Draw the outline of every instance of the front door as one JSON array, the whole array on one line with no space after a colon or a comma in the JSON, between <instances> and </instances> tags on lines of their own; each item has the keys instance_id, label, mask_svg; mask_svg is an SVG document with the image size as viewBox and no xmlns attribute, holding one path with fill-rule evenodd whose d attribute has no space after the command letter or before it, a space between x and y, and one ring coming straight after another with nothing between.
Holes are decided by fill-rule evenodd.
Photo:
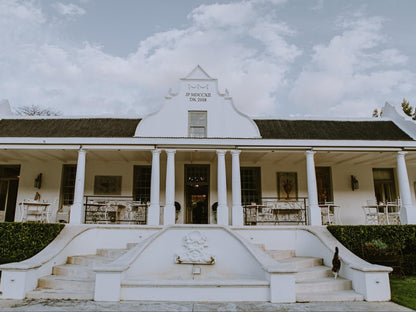
<instances>
[{"instance_id":1,"label":"front door","mask_svg":"<svg viewBox=\"0 0 416 312\"><path fill-rule=\"evenodd\" d=\"M0 223L5 221L9 222L13 222L15 217L16 203L20 170L20 166L16 165L10 165L5 166L0 166Z\"/></svg>"},{"instance_id":2,"label":"front door","mask_svg":"<svg viewBox=\"0 0 416 312\"><path fill-rule=\"evenodd\" d=\"M185 194L186 216L186 223L193 224L208 224L209 222L209 165L185 165Z\"/></svg>"}]
</instances>

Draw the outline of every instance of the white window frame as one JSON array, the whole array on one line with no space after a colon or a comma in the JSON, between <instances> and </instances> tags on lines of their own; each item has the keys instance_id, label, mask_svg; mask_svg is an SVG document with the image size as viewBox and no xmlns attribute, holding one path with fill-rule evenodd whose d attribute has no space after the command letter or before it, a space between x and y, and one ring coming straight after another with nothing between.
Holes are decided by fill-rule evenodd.
<instances>
[{"instance_id":1,"label":"white window frame","mask_svg":"<svg viewBox=\"0 0 416 312\"><path fill-rule=\"evenodd\" d=\"M203 137L207 137L207 111L188 111L188 136L191 137L199 138ZM192 124L192 117L190 117L194 114L200 114L205 116L204 124ZM199 135L194 132L193 129L202 129L204 130L202 135Z\"/></svg>"}]
</instances>

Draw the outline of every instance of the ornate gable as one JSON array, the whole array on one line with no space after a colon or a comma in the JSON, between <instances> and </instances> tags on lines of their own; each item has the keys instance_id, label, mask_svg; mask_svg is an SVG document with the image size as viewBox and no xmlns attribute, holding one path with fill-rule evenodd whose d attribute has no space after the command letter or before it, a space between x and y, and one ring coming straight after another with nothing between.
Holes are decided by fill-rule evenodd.
<instances>
[{"instance_id":1,"label":"ornate gable","mask_svg":"<svg viewBox=\"0 0 416 312\"><path fill-rule=\"evenodd\" d=\"M232 99L229 95L227 90L223 93L218 92L218 83L217 79L212 78L198 65L184 78L180 79L180 85L178 93L170 92L165 98L165 104L157 111L145 117L139 124L136 130L135 137L174 137L239 138L260 138L260 133L255 122L250 118L237 110L234 105Z\"/></svg>"}]
</instances>

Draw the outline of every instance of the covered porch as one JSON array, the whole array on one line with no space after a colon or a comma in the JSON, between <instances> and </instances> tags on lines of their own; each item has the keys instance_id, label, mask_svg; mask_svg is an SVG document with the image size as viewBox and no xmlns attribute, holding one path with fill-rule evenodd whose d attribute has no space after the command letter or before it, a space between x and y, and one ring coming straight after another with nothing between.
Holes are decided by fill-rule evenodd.
<instances>
[{"instance_id":1,"label":"covered porch","mask_svg":"<svg viewBox=\"0 0 416 312\"><path fill-rule=\"evenodd\" d=\"M31 146L6 147L0 151L2 173L1 180L2 200L1 221L28 221L84 223L146 224L150 225L198 223L243 226L304 224L309 225L334 224L387 224L389 211L399 213L400 224L412 223L408 215L414 215L415 199L414 187L416 172L416 152L394 148L382 148L291 147L215 146L210 147L192 146L167 146L133 145L127 146L95 145ZM43 218L31 220L24 216L30 206L43 209ZM376 221L370 221L365 208L376 205L377 211ZM386 207L393 202L397 205L395 211ZM388 216L384 220L380 209Z\"/></svg>"}]
</instances>

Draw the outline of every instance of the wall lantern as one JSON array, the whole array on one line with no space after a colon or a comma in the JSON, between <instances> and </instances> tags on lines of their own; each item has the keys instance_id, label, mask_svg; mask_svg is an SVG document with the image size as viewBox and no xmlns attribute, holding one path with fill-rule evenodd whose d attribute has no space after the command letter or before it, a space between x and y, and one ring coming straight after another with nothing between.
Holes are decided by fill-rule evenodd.
<instances>
[{"instance_id":1,"label":"wall lantern","mask_svg":"<svg viewBox=\"0 0 416 312\"><path fill-rule=\"evenodd\" d=\"M355 176L353 175L351 175L351 185L352 191L357 190L355 189L359 189L359 183Z\"/></svg>"},{"instance_id":2,"label":"wall lantern","mask_svg":"<svg viewBox=\"0 0 416 312\"><path fill-rule=\"evenodd\" d=\"M34 183L34 187L39 189L41 188L42 180L42 173L39 173L37 177L35 178Z\"/></svg>"}]
</instances>

